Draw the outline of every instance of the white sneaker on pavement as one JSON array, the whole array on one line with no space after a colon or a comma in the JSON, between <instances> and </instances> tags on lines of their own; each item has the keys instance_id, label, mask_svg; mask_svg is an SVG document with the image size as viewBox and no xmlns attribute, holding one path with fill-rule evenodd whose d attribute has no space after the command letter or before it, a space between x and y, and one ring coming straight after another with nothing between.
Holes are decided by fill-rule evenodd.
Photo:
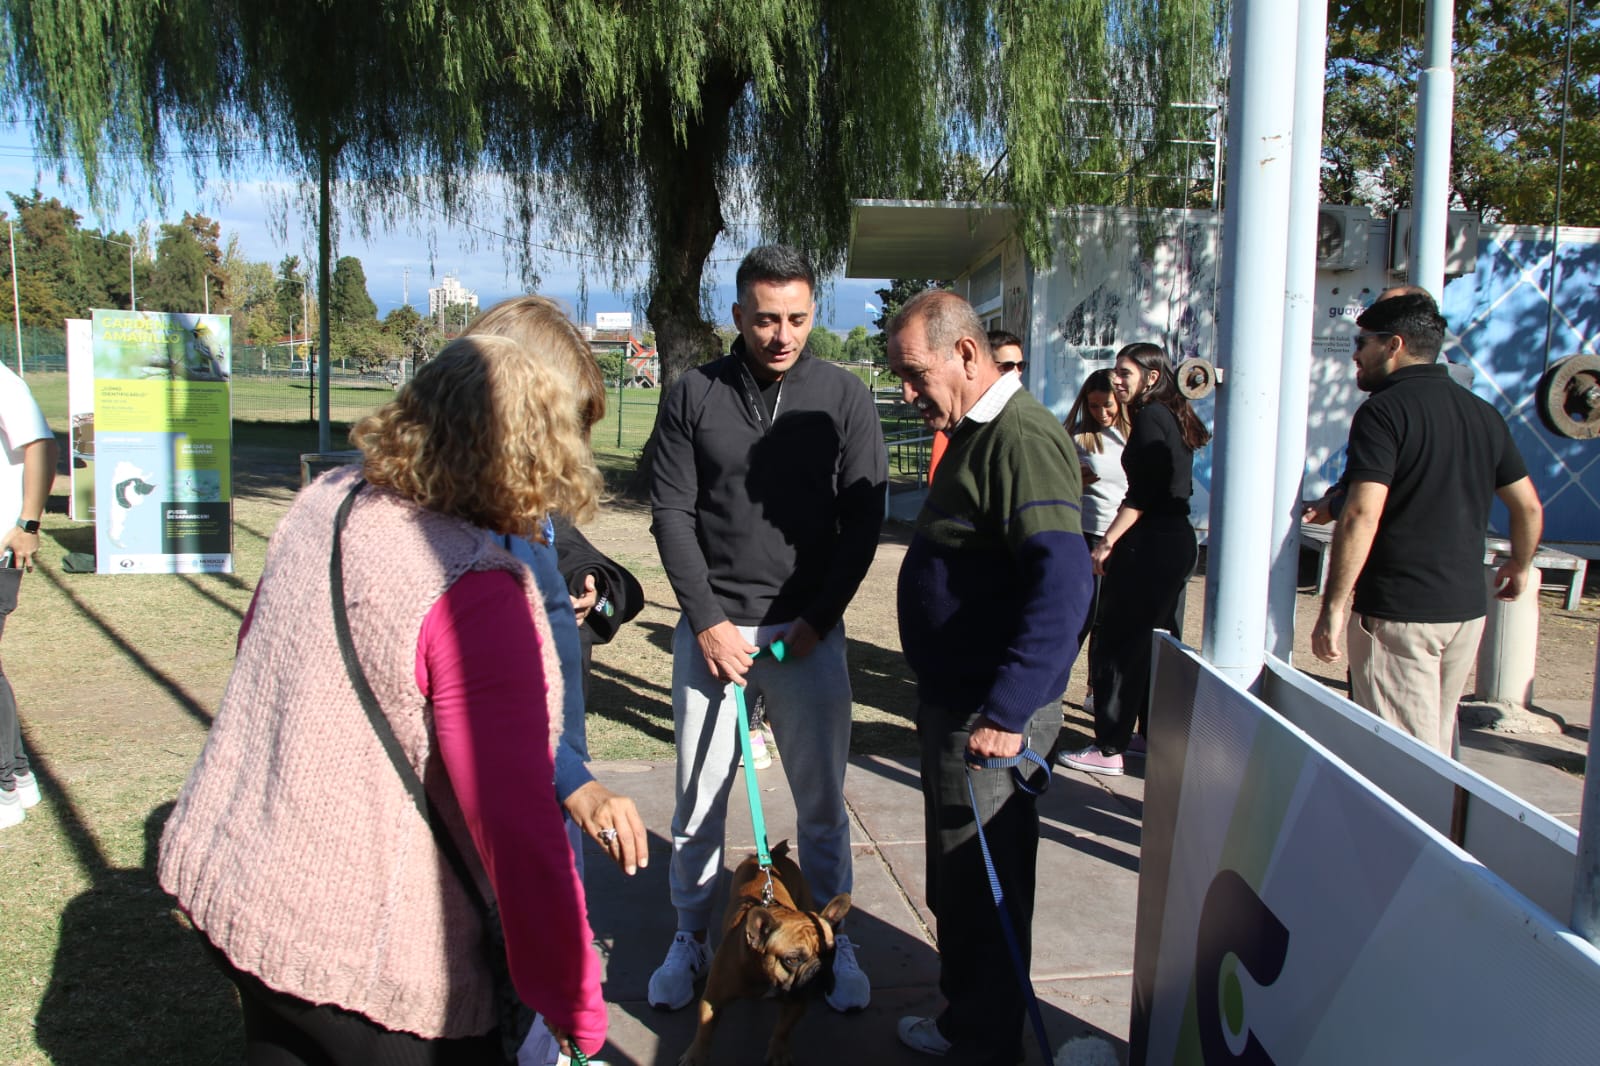
<instances>
[{"instance_id":1,"label":"white sneaker on pavement","mask_svg":"<svg viewBox=\"0 0 1600 1066\"><path fill-rule=\"evenodd\" d=\"M929 1017L905 1016L899 1019L897 1030L900 1041L914 1050L933 1056L942 1056L948 1053L952 1045L937 1028L936 1019Z\"/></svg>"},{"instance_id":2,"label":"white sneaker on pavement","mask_svg":"<svg viewBox=\"0 0 1600 1066\"><path fill-rule=\"evenodd\" d=\"M663 962L653 973L648 983L647 999L652 1007L665 1010L678 1010L694 1000L696 982L707 966L710 956L709 948L705 942L696 939L694 933L680 930L676 934Z\"/></svg>"},{"instance_id":3,"label":"white sneaker on pavement","mask_svg":"<svg viewBox=\"0 0 1600 1066\"><path fill-rule=\"evenodd\" d=\"M853 944L848 936L838 935L835 941L835 954L833 968L833 987L826 997L827 1004L834 1010L842 1013L861 1010L870 1005L870 983L857 961Z\"/></svg>"}]
</instances>

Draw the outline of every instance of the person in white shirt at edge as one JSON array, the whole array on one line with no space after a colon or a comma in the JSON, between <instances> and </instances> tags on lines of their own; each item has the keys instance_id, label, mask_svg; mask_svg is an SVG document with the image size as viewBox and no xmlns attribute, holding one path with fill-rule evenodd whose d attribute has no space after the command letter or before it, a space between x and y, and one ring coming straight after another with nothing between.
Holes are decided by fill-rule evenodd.
<instances>
[{"instance_id":1,"label":"person in white shirt at edge","mask_svg":"<svg viewBox=\"0 0 1600 1066\"><path fill-rule=\"evenodd\" d=\"M4 453L0 458L0 521L5 525L0 547L0 633L6 617L15 609L23 572L31 570L40 545L39 526L56 472L58 449L55 437L26 384L12 371L0 365L0 435ZM0 669L0 830L22 823L25 811L40 802L39 788L22 744L18 711L12 687Z\"/></svg>"}]
</instances>

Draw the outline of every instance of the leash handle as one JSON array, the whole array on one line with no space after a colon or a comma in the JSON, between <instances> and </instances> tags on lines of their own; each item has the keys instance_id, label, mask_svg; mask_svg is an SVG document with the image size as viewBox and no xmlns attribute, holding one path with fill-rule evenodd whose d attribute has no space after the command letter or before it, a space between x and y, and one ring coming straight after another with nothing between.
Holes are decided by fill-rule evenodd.
<instances>
[{"instance_id":1,"label":"leash handle","mask_svg":"<svg viewBox=\"0 0 1600 1066\"><path fill-rule=\"evenodd\" d=\"M1048 764L1026 744L1017 757L985 759L967 755L966 783L976 831L991 893L995 903L1002 931L1019 985L1024 992L1031 1024L1045 1064L1053 1061L1048 1035L1015 930L1005 903L1005 897L986 838L972 780L974 769L1010 769L1015 783L1031 795L1039 795L1047 788L1050 772ZM1035 790L1019 769L1024 761L1034 762L1046 770L1045 782Z\"/></svg>"},{"instance_id":2,"label":"leash handle","mask_svg":"<svg viewBox=\"0 0 1600 1066\"><path fill-rule=\"evenodd\" d=\"M772 865L749 733L750 726L744 685L734 684L739 742L744 767L747 798L751 812L753 833L756 844L759 868L769 870ZM782 639L777 639L765 648L758 649L752 657L752 661L766 654L778 662L782 662L788 652Z\"/></svg>"},{"instance_id":3,"label":"leash handle","mask_svg":"<svg viewBox=\"0 0 1600 1066\"><path fill-rule=\"evenodd\" d=\"M1038 796L1047 791L1052 775L1048 762L1033 749L1025 737L1024 746L1016 757L980 757L968 752L964 757L968 768L989 770L1010 769L1015 783L1021 790L1032 796ZM1031 763L1043 772L1037 785L1030 781L1023 767L1023 763Z\"/></svg>"}]
</instances>

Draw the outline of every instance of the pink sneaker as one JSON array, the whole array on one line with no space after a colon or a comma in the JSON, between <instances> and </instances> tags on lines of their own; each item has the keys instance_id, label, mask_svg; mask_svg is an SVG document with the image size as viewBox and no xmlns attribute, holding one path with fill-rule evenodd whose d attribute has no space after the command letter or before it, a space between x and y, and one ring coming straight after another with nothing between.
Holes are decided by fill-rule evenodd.
<instances>
[{"instance_id":1,"label":"pink sneaker","mask_svg":"<svg viewBox=\"0 0 1600 1066\"><path fill-rule=\"evenodd\" d=\"M1122 754L1104 755L1097 746L1091 746L1079 751L1063 751L1058 754L1057 760L1059 764L1065 767L1103 776L1122 776L1124 771Z\"/></svg>"},{"instance_id":2,"label":"pink sneaker","mask_svg":"<svg viewBox=\"0 0 1600 1066\"><path fill-rule=\"evenodd\" d=\"M1124 753L1127 756L1137 758L1145 758L1147 753L1147 741L1145 736L1140 734L1134 734L1131 738L1128 746Z\"/></svg>"}]
</instances>

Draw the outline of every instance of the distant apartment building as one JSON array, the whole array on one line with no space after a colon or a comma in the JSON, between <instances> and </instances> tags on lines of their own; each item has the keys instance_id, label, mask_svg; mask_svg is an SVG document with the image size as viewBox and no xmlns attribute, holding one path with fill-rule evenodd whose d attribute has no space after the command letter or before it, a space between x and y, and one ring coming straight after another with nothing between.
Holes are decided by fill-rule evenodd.
<instances>
[{"instance_id":1,"label":"distant apartment building","mask_svg":"<svg viewBox=\"0 0 1600 1066\"><path fill-rule=\"evenodd\" d=\"M463 287L456 276L445 275L440 286L429 289L429 314L443 323L443 317L447 309L465 306L474 312L478 309L479 301L477 294Z\"/></svg>"}]
</instances>

